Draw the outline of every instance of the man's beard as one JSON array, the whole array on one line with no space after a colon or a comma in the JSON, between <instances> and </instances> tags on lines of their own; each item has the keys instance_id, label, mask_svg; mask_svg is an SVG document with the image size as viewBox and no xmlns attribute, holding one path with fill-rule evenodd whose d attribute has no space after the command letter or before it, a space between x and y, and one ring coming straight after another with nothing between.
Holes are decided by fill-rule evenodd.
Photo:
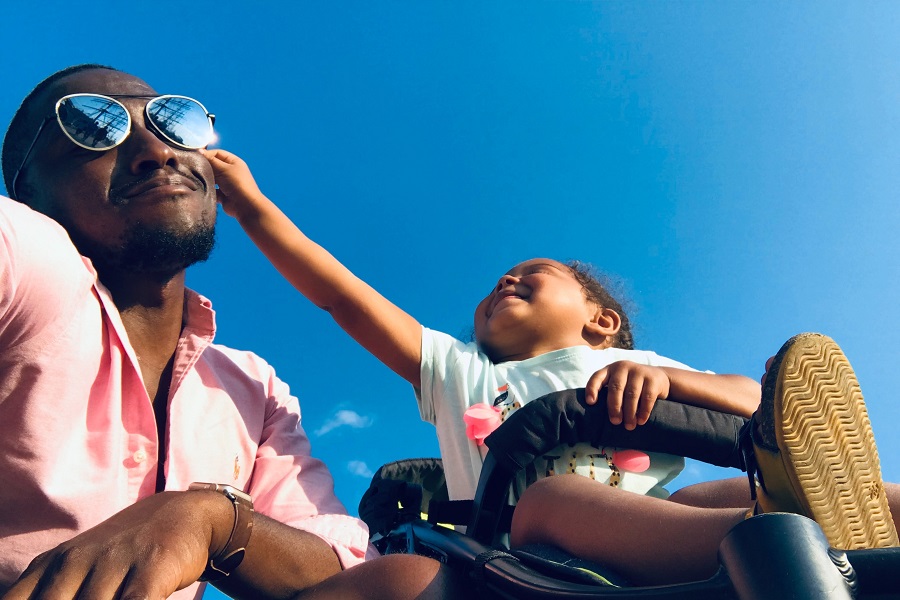
<instances>
[{"instance_id":1,"label":"man's beard","mask_svg":"<svg viewBox=\"0 0 900 600\"><path fill-rule=\"evenodd\" d=\"M100 273L111 270L157 275L162 279L168 279L194 264L207 261L215 245L215 223L201 223L189 229L177 232L136 222L125 234L121 244L112 247L99 244L76 235L71 237L81 253L91 259L94 265Z\"/></svg>"}]
</instances>

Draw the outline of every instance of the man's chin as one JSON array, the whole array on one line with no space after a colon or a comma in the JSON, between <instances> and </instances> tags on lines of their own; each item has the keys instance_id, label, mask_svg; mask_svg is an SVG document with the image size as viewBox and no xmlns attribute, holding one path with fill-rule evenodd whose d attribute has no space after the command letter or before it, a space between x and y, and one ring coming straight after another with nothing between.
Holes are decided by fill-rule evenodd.
<instances>
[{"instance_id":1,"label":"man's chin","mask_svg":"<svg viewBox=\"0 0 900 600\"><path fill-rule=\"evenodd\" d=\"M215 226L204 224L179 232L144 225L139 223L132 227L126 234L121 244L114 247L100 246L84 240L73 240L82 253L93 261L96 268L102 272L108 269L153 275L172 276L197 263L207 261L215 245Z\"/></svg>"}]
</instances>

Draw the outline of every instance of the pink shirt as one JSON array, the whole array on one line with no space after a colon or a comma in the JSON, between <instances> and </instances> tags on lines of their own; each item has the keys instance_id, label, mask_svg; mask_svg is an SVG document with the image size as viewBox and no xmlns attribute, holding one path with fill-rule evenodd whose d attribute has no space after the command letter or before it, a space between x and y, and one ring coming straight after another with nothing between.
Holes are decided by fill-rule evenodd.
<instances>
[{"instance_id":1,"label":"pink shirt","mask_svg":"<svg viewBox=\"0 0 900 600\"><path fill-rule=\"evenodd\" d=\"M88 260L80 256L59 224L19 203L0 197L0 508L0 591L14 581L32 558L154 492L159 444L152 405L117 308ZM257 511L319 536L332 546L345 568L362 561L368 551L367 526L349 515L334 494L332 478L324 464L310 456L310 443L301 426L299 404L268 364L255 355L214 344L214 313L208 300L189 290L185 297L185 324L175 356L168 412L168 449L165 462L166 490L185 490L192 481L228 483L251 493ZM172 597L199 597L202 590L195 585Z\"/></svg>"}]
</instances>

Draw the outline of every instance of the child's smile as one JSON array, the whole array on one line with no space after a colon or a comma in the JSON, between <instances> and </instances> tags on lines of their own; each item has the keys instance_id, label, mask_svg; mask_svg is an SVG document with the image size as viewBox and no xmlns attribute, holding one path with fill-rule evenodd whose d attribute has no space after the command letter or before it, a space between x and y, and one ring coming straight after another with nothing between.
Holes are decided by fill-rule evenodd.
<instances>
[{"instance_id":1,"label":"child's smile","mask_svg":"<svg viewBox=\"0 0 900 600\"><path fill-rule=\"evenodd\" d=\"M524 300L527 298L514 286L509 286L496 293L494 300L489 308L489 312L488 316L490 317L497 308L504 305L517 300Z\"/></svg>"},{"instance_id":2,"label":"child's smile","mask_svg":"<svg viewBox=\"0 0 900 600\"><path fill-rule=\"evenodd\" d=\"M584 343L582 329L593 310L580 283L576 280L570 268L556 261L542 258L522 262L501 277L490 294L479 303L475 315L476 340L493 360L519 360L545 352Z\"/></svg>"}]
</instances>

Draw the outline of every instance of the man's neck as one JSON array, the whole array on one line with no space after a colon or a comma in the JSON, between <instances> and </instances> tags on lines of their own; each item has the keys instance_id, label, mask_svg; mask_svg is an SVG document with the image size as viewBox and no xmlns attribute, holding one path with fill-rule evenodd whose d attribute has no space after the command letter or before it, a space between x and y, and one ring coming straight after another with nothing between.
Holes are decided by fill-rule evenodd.
<instances>
[{"instance_id":1,"label":"man's neck","mask_svg":"<svg viewBox=\"0 0 900 600\"><path fill-rule=\"evenodd\" d=\"M165 281L159 281L145 275L123 273L101 276L101 280L109 290L119 311L130 342L137 356L147 391L151 400L164 402L168 392L169 380L162 380L170 374L166 367L171 363L183 326L185 281L183 271Z\"/></svg>"}]
</instances>

